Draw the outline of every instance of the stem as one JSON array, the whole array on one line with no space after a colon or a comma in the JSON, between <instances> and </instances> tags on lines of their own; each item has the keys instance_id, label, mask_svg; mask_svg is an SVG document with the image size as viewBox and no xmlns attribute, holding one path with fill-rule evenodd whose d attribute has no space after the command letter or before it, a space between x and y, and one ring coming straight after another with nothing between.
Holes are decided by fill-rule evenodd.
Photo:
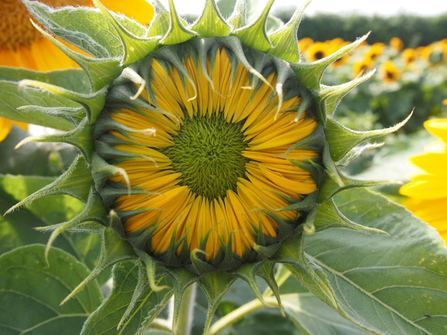
<instances>
[{"instance_id":1,"label":"stem","mask_svg":"<svg viewBox=\"0 0 447 335\"><path fill-rule=\"evenodd\" d=\"M195 283L185 289L183 295L178 318L177 326L177 330L176 335L190 335L191 333L192 324L194 308L196 295L197 284Z\"/></svg>"},{"instance_id":2,"label":"stem","mask_svg":"<svg viewBox=\"0 0 447 335\"><path fill-rule=\"evenodd\" d=\"M247 315L256 311L261 308L266 306L261 303L259 299L256 299L234 310L230 313L226 315L213 324L213 325L210 329L209 334L212 335L216 334L243 318ZM267 298L266 302L277 305L276 299L272 298Z\"/></svg>"}]
</instances>

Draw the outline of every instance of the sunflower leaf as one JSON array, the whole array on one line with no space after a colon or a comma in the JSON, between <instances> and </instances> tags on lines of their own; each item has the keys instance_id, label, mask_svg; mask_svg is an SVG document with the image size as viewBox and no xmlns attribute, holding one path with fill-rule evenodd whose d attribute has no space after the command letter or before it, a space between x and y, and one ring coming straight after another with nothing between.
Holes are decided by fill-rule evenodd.
<instances>
[{"instance_id":1,"label":"sunflower leaf","mask_svg":"<svg viewBox=\"0 0 447 335\"><path fill-rule=\"evenodd\" d=\"M374 235L343 229L331 229L306 237L305 250L311 260L321 267L328 278L338 301L339 313L343 316L364 328L376 333L397 334L437 334L445 332L447 325L445 314L447 306L447 250L439 235L435 230L411 215L405 208L376 193L363 189L352 189L340 193L334 198L341 211L347 218L357 223L388 232L390 236L380 234Z\"/></svg>"},{"instance_id":2,"label":"sunflower leaf","mask_svg":"<svg viewBox=\"0 0 447 335\"><path fill-rule=\"evenodd\" d=\"M139 280L139 267L134 261L126 261L115 265L112 271L114 282L114 286L109 296L95 312L90 315L85 324L80 335L95 334L109 335L140 334L144 327L152 321L164 307L173 294L172 283L168 278L158 280L157 285L162 286L169 285L170 289L164 289L157 292L152 291L147 284L135 304L129 316L123 323L117 332L117 328L122 318L134 296L134 289L137 288Z\"/></svg>"},{"instance_id":3,"label":"sunflower leaf","mask_svg":"<svg viewBox=\"0 0 447 335\"><path fill-rule=\"evenodd\" d=\"M93 283L76 297L63 306L59 307L60 300L88 274L89 270L72 256L59 249L51 249L49 255L49 267L47 267L44 255L45 245L31 245L15 249L0 256L0 301L2 301L2 313L0 313L0 333L7 334L25 333L32 330L33 334L72 334L80 330L85 320L101 302L101 295L97 283ZM27 317L22 317L25 310Z\"/></svg>"}]
</instances>

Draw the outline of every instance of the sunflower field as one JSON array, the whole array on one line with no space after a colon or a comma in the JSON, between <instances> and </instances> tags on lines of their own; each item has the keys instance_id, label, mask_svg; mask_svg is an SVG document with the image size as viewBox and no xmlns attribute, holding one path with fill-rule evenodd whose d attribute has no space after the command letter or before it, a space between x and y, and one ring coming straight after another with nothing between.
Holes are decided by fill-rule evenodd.
<instances>
[{"instance_id":1,"label":"sunflower field","mask_svg":"<svg viewBox=\"0 0 447 335\"><path fill-rule=\"evenodd\" d=\"M303 3L286 24L269 13L275 0L205 0L200 17L190 22L178 15L174 0L166 8L157 0L41 0L7 0L0 2L0 280L0 335L71 335L209 335L220 334L367 335L447 334L447 177L447 110L447 39L416 49L405 49L400 38L393 38L389 44L367 44L368 32L349 43L340 39L321 42L297 38L302 15L310 0ZM412 168L407 158L419 169L408 178L403 175Z\"/></svg>"}]
</instances>

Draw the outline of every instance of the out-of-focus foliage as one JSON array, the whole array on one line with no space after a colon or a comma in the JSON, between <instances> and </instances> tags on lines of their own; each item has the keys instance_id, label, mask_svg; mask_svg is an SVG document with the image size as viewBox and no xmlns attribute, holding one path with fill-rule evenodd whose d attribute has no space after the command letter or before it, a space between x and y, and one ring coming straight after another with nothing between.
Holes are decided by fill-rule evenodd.
<instances>
[{"instance_id":1,"label":"out-of-focus foliage","mask_svg":"<svg viewBox=\"0 0 447 335\"><path fill-rule=\"evenodd\" d=\"M321 13L313 16L305 16L302 20L299 31L299 38L309 37L314 40L321 41L337 38L337 37L349 40L356 36L361 36L366 32L371 30L373 33L368 39L368 43L373 43L382 42L387 43L392 37L397 36L402 39L406 46L411 47L425 46L437 41L441 40L446 37L447 25L447 14L431 17L423 17L405 14L390 17L382 16L373 16L355 15L345 16L334 14L325 14ZM273 14L285 22L288 22L293 11L285 8L279 9Z\"/></svg>"},{"instance_id":2,"label":"out-of-focus foliage","mask_svg":"<svg viewBox=\"0 0 447 335\"><path fill-rule=\"evenodd\" d=\"M414 107L414 115L402 130L407 133L411 133L421 129L424 121L431 117L438 117L446 114L447 108L443 103L447 96L447 38L424 47L412 48L405 48L405 42L395 37L387 44L381 43L365 44L356 49L352 55L348 55L331 65L325 73L325 83L332 85L337 85L356 78L369 71L377 68L377 72L371 79L368 85L361 85L355 88L355 94L347 95L337 110L337 115L347 122L346 126L361 130L367 130L393 126L405 118ZM306 61L313 61L322 58L347 44L343 39L339 38L322 42L315 42L308 38L302 38L300 42L300 48Z\"/></svg>"}]
</instances>

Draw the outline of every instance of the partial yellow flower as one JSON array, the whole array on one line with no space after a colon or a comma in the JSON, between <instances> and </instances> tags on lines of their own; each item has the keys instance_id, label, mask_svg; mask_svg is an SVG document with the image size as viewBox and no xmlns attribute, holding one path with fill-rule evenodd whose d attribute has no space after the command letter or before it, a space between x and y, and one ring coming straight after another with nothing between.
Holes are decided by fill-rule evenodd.
<instances>
[{"instance_id":1,"label":"partial yellow flower","mask_svg":"<svg viewBox=\"0 0 447 335\"><path fill-rule=\"evenodd\" d=\"M305 55L306 60L310 62L316 61L326 57L330 55L331 54L331 50L329 45L325 43L321 42L315 42L307 48Z\"/></svg>"},{"instance_id":2,"label":"partial yellow flower","mask_svg":"<svg viewBox=\"0 0 447 335\"><path fill-rule=\"evenodd\" d=\"M19 0L2 0L0 3L0 66L5 66L30 69L40 71L48 71L67 68L79 68L76 62L68 57L53 44L42 36L33 26L31 23L32 16L27 10L24 4ZM143 0L129 0L125 1L117 0L103 0L102 2L108 9L118 13L124 14L129 17L134 19L142 24L147 25L154 15L154 9L150 4ZM41 0L40 2L44 3L53 7L60 7L69 5L74 6L94 6L92 0ZM26 123L12 121L0 118L0 141L4 140L9 133L13 124L25 130L29 129ZM69 47L78 52L83 53L83 51L75 47L71 46Z\"/></svg>"},{"instance_id":3,"label":"partial yellow flower","mask_svg":"<svg viewBox=\"0 0 447 335\"><path fill-rule=\"evenodd\" d=\"M334 62L331 65L336 67L339 66L346 64L348 60L351 55L349 54L347 54L345 55ZM341 41L343 42L336 44L332 44L333 48L331 51L331 53L335 52L341 48L345 46L350 44L350 42Z\"/></svg>"},{"instance_id":4,"label":"partial yellow flower","mask_svg":"<svg viewBox=\"0 0 447 335\"><path fill-rule=\"evenodd\" d=\"M387 83L392 83L400 79L401 74L400 71L395 64L391 61L387 61L387 62L381 64L379 71L380 71L380 76L382 80L383 81Z\"/></svg>"},{"instance_id":5,"label":"partial yellow flower","mask_svg":"<svg viewBox=\"0 0 447 335\"><path fill-rule=\"evenodd\" d=\"M367 53L366 52L365 58L369 58L372 61L382 54L385 49L386 45L383 43L374 43L370 48Z\"/></svg>"},{"instance_id":6,"label":"partial yellow flower","mask_svg":"<svg viewBox=\"0 0 447 335\"><path fill-rule=\"evenodd\" d=\"M353 64L353 73L354 77L358 77L364 74L372 68L373 63L371 59L372 58L367 57L362 60Z\"/></svg>"},{"instance_id":7,"label":"partial yellow flower","mask_svg":"<svg viewBox=\"0 0 447 335\"><path fill-rule=\"evenodd\" d=\"M416 50L411 48L408 48L404 50L403 51L401 55L401 56L405 64L408 65L414 62L417 58L417 54Z\"/></svg>"},{"instance_id":8,"label":"partial yellow flower","mask_svg":"<svg viewBox=\"0 0 447 335\"><path fill-rule=\"evenodd\" d=\"M299 49L301 54L311 45L315 42L310 38L303 38L299 40Z\"/></svg>"},{"instance_id":9,"label":"partial yellow flower","mask_svg":"<svg viewBox=\"0 0 447 335\"><path fill-rule=\"evenodd\" d=\"M438 138L439 140L428 145L425 149L425 153L413 157L409 160L422 171L411 177L411 182L405 185L400 189L400 193L409 197L402 203L416 216L427 222L437 230L445 241L447 241L447 212L446 208L447 204L447 153L446 149L447 143L447 119L425 121L424 126L430 134Z\"/></svg>"},{"instance_id":10,"label":"partial yellow flower","mask_svg":"<svg viewBox=\"0 0 447 335\"><path fill-rule=\"evenodd\" d=\"M404 45L403 41L400 38L396 37L392 37L390 41L390 46L395 49L399 51L403 50L404 46Z\"/></svg>"}]
</instances>

